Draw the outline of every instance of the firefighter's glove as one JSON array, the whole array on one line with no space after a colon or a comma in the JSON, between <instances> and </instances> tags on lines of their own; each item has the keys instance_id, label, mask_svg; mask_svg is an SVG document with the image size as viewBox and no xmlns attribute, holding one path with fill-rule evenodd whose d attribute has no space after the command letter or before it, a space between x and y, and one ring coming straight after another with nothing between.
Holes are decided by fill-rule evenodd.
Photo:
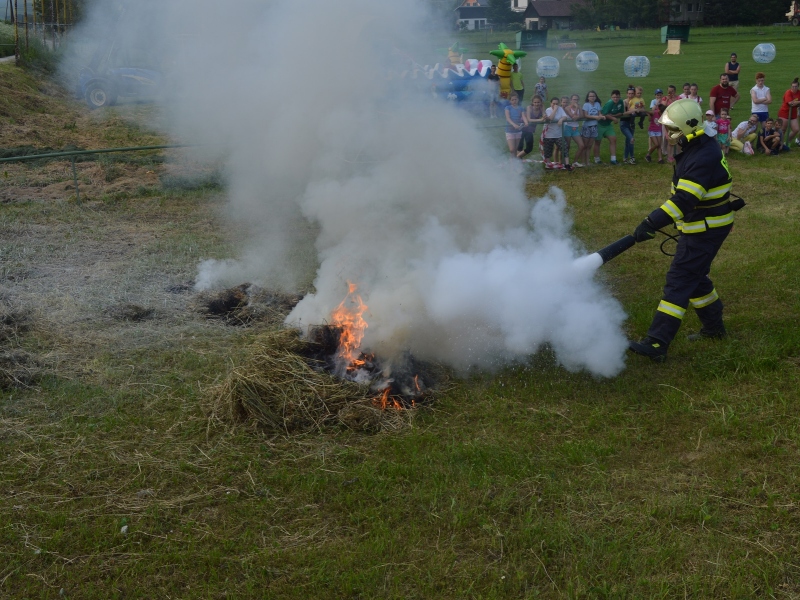
<instances>
[{"instance_id":1,"label":"firefighter's glove","mask_svg":"<svg viewBox=\"0 0 800 600\"><path fill-rule=\"evenodd\" d=\"M637 243L652 240L655 236L656 228L648 217L644 219L640 225L638 225L633 234Z\"/></svg>"}]
</instances>

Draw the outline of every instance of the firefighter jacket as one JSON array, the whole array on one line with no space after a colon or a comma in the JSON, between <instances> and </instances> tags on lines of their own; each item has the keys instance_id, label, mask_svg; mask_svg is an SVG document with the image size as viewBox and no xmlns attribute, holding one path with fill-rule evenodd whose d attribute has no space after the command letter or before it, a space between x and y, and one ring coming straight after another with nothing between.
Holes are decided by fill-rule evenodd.
<instances>
[{"instance_id":1,"label":"firefighter jacket","mask_svg":"<svg viewBox=\"0 0 800 600\"><path fill-rule=\"evenodd\" d=\"M732 179L726 160L714 138L710 138L702 131L688 136L682 146L684 152L677 154L671 190L671 198L648 216L655 228L661 228L673 222L683 234L698 234L710 229L732 225L734 220L734 212L729 201Z\"/></svg>"}]
</instances>

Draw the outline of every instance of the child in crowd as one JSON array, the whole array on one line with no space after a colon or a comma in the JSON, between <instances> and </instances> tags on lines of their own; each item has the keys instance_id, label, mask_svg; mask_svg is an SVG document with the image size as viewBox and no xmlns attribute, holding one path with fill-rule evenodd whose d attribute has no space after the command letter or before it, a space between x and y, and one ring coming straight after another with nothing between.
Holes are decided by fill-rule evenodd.
<instances>
[{"instance_id":1,"label":"child in crowd","mask_svg":"<svg viewBox=\"0 0 800 600\"><path fill-rule=\"evenodd\" d=\"M534 94L539 97L540 97L544 105L547 101L547 86L546 81L544 77L540 77L539 82L535 85L535 89Z\"/></svg>"},{"instance_id":2,"label":"child in crowd","mask_svg":"<svg viewBox=\"0 0 800 600\"><path fill-rule=\"evenodd\" d=\"M569 117L568 109L570 102L569 96L562 96L560 100L560 106ZM557 145L555 148L553 155L553 162L562 162L560 147ZM566 144L565 145L569 152L569 139L567 139L566 131L566 124L562 129L562 134L565 139Z\"/></svg>"},{"instance_id":3,"label":"child in crowd","mask_svg":"<svg viewBox=\"0 0 800 600\"><path fill-rule=\"evenodd\" d=\"M610 149L610 164L615 166L619 164L616 155L616 132L613 124L619 123L620 117L625 110L624 104L620 96L620 91L616 89L612 91L610 100L606 102L601 111L602 120L598 121L598 133L597 137L599 142L608 137ZM594 161L600 164L599 158Z\"/></svg>"},{"instance_id":4,"label":"child in crowd","mask_svg":"<svg viewBox=\"0 0 800 600\"><path fill-rule=\"evenodd\" d=\"M643 98L643 87L639 86L635 86L635 95L632 104L636 110L639 117L639 126L642 130L644 121L648 114L645 108L646 104Z\"/></svg>"},{"instance_id":5,"label":"child in crowd","mask_svg":"<svg viewBox=\"0 0 800 600\"><path fill-rule=\"evenodd\" d=\"M767 117L758 139L758 150L766 155L775 155L779 154L782 148L782 137L780 132L775 127L774 121L771 117Z\"/></svg>"},{"instance_id":6,"label":"child in crowd","mask_svg":"<svg viewBox=\"0 0 800 600\"><path fill-rule=\"evenodd\" d=\"M583 153L584 145L581 135L581 124L579 121L583 115L580 105L580 99L578 94L573 94L570 99L570 103L563 107L570 120L564 123L563 128L563 135L567 142L567 149L568 153L573 140L577 147L576 160L572 163L573 167L581 167L584 165L578 160Z\"/></svg>"},{"instance_id":7,"label":"child in crowd","mask_svg":"<svg viewBox=\"0 0 800 600\"><path fill-rule=\"evenodd\" d=\"M527 124L527 120L522 109L519 106L519 99L516 93L511 92L509 103L505 109L506 129L505 127L507 145L512 156L517 156L517 149L522 137L522 128Z\"/></svg>"},{"instance_id":8,"label":"child in crowd","mask_svg":"<svg viewBox=\"0 0 800 600\"><path fill-rule=\"evenodd\" d=\"M659 120L666 107L662 104L658 103L650 110L650 124L648 129L649 147L645 157L646 162L652 162L651 154L656 149L658 153L658 164L664 164L661 147L662 137L662 127ZM660 100L662 93L660 89L655 92Z\"/></svg>"},{"instance_id":9,"label":"child in crowd","mask_svg":"<svg viewBox=\"0 0 800 600\"><path fill-rule=\"evenodd\" d=\"M581 133L584 145L584 164L590 164L590 155L593 147L594 159L595 164L600 164L600 142L598 138L598 122L603 118L601 114L602 104L599 98L594 90L590 90L585 97L585 102L582 108L585 120ZM580 161L580 155L575 159Z\"/></svg>"},{"instance_id":10,"label":"child in crowd","mask_svg":"<svg viewBox=\"0 0 800 600\"><path fill-rule=\"evenodd\" d=\"M727 108L722 108L720 111L720 116L716 119L717 131L717 140L724 155L728 154L730 146L730 120Z\"/></svg>"},{"instance_id":11,"label":"child in crowd","mask_svg":"<svg viewBox=\"0 0 800 600\"><path fill-rule=\"evenodd\" d=\"M546 164L549 162L555 146L559 147L563 161L565 170L572 170L572 166L569 163L569 155L567 149L566 142L563 136L563 123L568 120L568 116L561 106L559 98L553 98L549 107L545 112L545 120L546 124L543 134L543 158Z\"/></svg>"},{"instance_id":12,"label":"child in crowd","mask_svg":"<svg viewBox=\"0 0 800 600\"><path fill-rule=\"evenodd\" d=\"M718 132L717 129L717 125L715 121L715 116L713 110L708 110L705 114L705 120L703 125L705 134L709 137L716 137Z\"/></svg>"}]
</instances>

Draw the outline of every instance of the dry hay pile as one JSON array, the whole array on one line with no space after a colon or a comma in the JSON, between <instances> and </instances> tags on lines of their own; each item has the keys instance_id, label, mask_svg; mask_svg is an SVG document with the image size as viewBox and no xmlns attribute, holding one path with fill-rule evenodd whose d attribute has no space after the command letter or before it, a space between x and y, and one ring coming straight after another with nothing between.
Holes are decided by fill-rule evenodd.
<instances>
[{"instance_id":1,"label":"dry hay pile","mask_svg":"<svg viewBox=\"0 0 800 600\"><path fill-rule=\"evenodd\" d=\"M12 347L17 343L19 336L27 331L31 325L31 317L27 311L14 309L0 301L0 389L8 389L14 387L24 387L33 383L41 374L41 369L31 354L21 349Z\"/></svg>"},{"instance_id":2,"label":"dry hay pile","mask_svg":"<svg viewBox=\"0 0 800 600\"><path fill-rule=\"evenodd\" d=\"M213 416L235 423L253 421L261 428L270 432L303 433L342 425L351 429L364 432L375 432L385 429L397 429L407 424L413 411L381 410L375 408L367 386L341 380L324 371L313 368L308 357L315 353L314 344L301 340L299 330L281 329L262 334L251 347L247 361L233 368L225 381L213 390Z\"/></svg>"},{"instance_id":3,"label":"dry hay pile","mask_svg":"<svg viewBox=\"0 0 800 600\"><path fill-rule=\"evenodd\" d=\"M295 295L269 291L252 284L245 283L238 286L223 290L208 291L200 292L193 300L193 308L208 318L221 320L229 325L249 325L257 322L276 325L282 323L285 317L299 301L300 297Z\"/></svg>"}]
</instances>

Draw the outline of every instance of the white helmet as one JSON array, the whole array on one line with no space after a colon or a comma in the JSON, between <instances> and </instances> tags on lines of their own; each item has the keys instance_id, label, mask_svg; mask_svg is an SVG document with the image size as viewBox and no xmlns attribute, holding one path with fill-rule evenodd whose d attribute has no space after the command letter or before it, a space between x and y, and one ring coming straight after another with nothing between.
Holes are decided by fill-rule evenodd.
<instances>
[{"instance_id":1,"label":"white helmet","mask_svg":"<svg viewBox=\"0 0 800 600\"><path fill-rule=\"evenodd\" d=\"M659 122L667 128L667 135L671 143L675 144L683 137L703 130L703 115L701 107L695 100L689 99L683 99L674 102L667 107L659 120Z\"/></svg>"}]
</instances>

